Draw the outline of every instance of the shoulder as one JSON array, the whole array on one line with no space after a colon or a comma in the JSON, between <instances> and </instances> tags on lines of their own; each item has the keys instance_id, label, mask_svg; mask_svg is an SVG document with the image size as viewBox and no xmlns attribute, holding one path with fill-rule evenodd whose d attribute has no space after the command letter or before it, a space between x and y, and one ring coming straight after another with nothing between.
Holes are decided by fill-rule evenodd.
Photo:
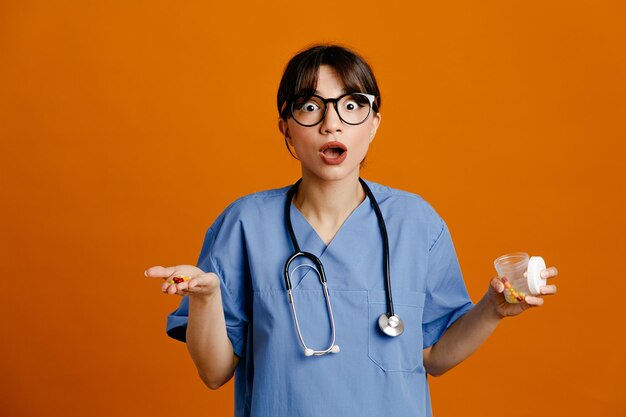
<instances>
[{"instance_id":1,"label":"shoulder","mask_svg":"<svg viewBox=\"0 0 626 417\"><path fill-rule=\"evenodd\" d=\"M366 182L370 188L383 212L386 212L385 217L390 217L395 219L404 226L409 226L413 225L421 230L426 230L432 245L435 242L446 226L444 221L431 204L418 194L394 188L366 180Z\"/></svg>"},{"instance_id":2,"label":"shoulder","mask_svg":"<svg viewBox=\"0 0 626 417\"><path fill-rule=\"evenodd\" d=\"M262 191L243 196L237 199L228 206L225 210L225 212L231 212L244 213L248 211L275 205L284 203L287 191L289 190L290 186L286 186L284 187Z\"/></svg>"},{"instance_id":3,"label":"shoulder","mask_svg":"<svg viewBox=\"0 0 626 417\"><path fill-rule=\"evenodd\" d=\"M396 207L402 207L420 212L425 215L434 219L440 219L440 217L430 203L425 200L424 198L417 194L376 183L371 181L365 180L379 203L389 204Z\"/></svg>"},{"instance_id":4,"label":"shoulder","mask_svg":"<svg viewBox=\"0 0 626 417\"><path fill-rule=\"evenodd\" d=\"M290 186L262 191L243 196L237 199L227 206L215 221L211 227L215 232L225 224L231 224L246 221L252 221L260 219L263 215L267 215L274 212L278 209L283 209L287 192Z\"/></svg>"}]
</instances>

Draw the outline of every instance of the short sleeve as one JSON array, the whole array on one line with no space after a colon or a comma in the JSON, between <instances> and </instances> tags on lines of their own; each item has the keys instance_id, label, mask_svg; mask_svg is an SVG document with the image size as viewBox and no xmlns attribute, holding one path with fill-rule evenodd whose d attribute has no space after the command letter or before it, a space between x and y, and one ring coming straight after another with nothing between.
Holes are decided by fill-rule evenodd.
<instances>
[{"instance_id":1,"label":"short sleeve","mask_svg":"<svg viewBox=\"0 0 626 417\"><path fill-rule=\"evenodd\" d=\"M445 331L449 327L459 318L474 307L468 295L448 228L444 221L439 218L438 227L439 231L429 249L425 305L423 319L423 347L426 348L436 343Z\"/></svg>"},{"instance_id":2,"label":"short sleeve","mask_svg":"<svg viewBox=\"0 0 626 417\"><path fill-rule=\"evenodd\" d=\"M235 216L229 216L225 211L207 231L197 265L201 269L206 272L214 272L220 279L220 287L227 332L235 354L240 357L244 353L248 321L247 300L246 280L248 270L244 250L243 235L240 229L240 223ZM170 337L185 342L188 316L189 297L182 297L181 303L178 308L168 316L166 330Z\"/></svg>"}]
</instances>

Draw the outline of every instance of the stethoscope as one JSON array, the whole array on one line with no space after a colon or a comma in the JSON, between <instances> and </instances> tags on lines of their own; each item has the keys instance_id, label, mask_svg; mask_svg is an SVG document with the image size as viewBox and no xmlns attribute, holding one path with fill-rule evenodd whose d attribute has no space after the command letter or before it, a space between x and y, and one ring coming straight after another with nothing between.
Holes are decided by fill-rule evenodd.
<instances>
[{"instance_id":1,"label":"stethoscope","mask_svg":"<svg viewBox=\"0 0 626 417\"><path fill-rule=\"evenodd\" d=\"M319 356L340 351L339 346L335 344L335 324L328 290L326 277L322 263L318 257L308 252L301 251L294 232L290 216L291 202L302 180L301 178L288 190L285 207L285 222L295 251L286 261L284 269L284 277L292 313L298 337L303 348L306 356ZM291 274L301 267L309 267L315 271L323 288L324 295L331 326L331 341L329 347L323 350L315 350L308 347L302 337L296 311L292 289L291 277L289 269L293 261L299 257L308 258L314 265L302 264L293 269ZM377 218L383 241L383 265L385 273L385 283L387 312L382 314L378 320L379 327L386 335L397 336L403 333L404 329L403 321L394 313L390 280L389 245L387 232L384 220L376 199L368 186L363 179L359 178L361 184L372 205Z\"/></svg>"}]
</instances>

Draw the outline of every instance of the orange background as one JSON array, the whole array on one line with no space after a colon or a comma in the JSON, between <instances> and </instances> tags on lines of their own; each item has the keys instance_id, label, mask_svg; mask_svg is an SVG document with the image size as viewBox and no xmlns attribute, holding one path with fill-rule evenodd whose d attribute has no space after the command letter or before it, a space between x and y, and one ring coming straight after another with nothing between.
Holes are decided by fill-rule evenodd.
<instances>
[{"instance_id":1,"label":"orange background","mask_svg":"<svg viewBox=\"0 0 626 417\"><path fill-rule=\"evenodd\" d=\"M625 416L626 366L623 331L625 225L626 5L623 1L530 1L362 2L166 2L0 1L0 51L1 225L3 341L0 345L0 414L8 416L232 415L232 382L216 392L204 388L183 345L165 336L165 317L180 300L159 293L159 283L142 276L146 266L196 262L206 229L231 200L254 191L287 185L297 179L300 165L287 154L276 125L275 94L284 65L295 52L316 41L340 42L361 52L375 69L383 95L383 121L362 174L365 178L420 194L436 208L450 226L470 295L478 302L494 273L492 259L518 249L540 255L559 268L559 295L548 299L545 306L504 322L478 353L444 376L430 379L435 416L619 416Z\"/></svg>"}]
</instances>

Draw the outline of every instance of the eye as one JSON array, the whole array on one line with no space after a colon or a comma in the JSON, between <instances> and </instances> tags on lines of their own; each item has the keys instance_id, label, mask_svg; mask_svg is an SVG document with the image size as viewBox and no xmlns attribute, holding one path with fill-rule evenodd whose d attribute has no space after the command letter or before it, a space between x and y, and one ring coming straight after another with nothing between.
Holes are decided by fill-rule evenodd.
<instances>
[{"instance_id":1,"label":"eye","mask_svg":"<svg viewBox=\"0 0 626 417\"><path fill-rule=\"evenodd\" d=\"M343 105L344 109L348 111L352 111L356 110L361 107L362 107L357 101L353 100L349 100Z\"/></svg>"},{"instance_id":2,"label":"eye","mask_svg":"<svg viewBox=\"0 0 626 417\"><path fill-rule=\"evenodd\" d=\"M319 109L319 106L315 103L311 101L307 102L301 107L302 112L303 111L306 112L311 112L315 111Z\"/></svg>"},{"instance_id":3,"label":"eye","mask_svg":"<svg viewBox=\"0 0 626 417\"><path fill-rule=\"evenodd\" d=\"M314 112L318 110L322 107L320 102L314 98L304 98L297 100L294 104L294 109L300 112L307 113Z\"/></svg>"},{"instance_id":4,"label":"eye","mask_svg":"<svg viewBox=\"0 0 626 417\"><path fill-rule=\"evenodd\" d=\"M354 94L347 96L341 100L341 105L342 109L348 112L354 111L358 111L360 109L369 105L366 97L360 95Z\"/></svg>"}]
</instances>

